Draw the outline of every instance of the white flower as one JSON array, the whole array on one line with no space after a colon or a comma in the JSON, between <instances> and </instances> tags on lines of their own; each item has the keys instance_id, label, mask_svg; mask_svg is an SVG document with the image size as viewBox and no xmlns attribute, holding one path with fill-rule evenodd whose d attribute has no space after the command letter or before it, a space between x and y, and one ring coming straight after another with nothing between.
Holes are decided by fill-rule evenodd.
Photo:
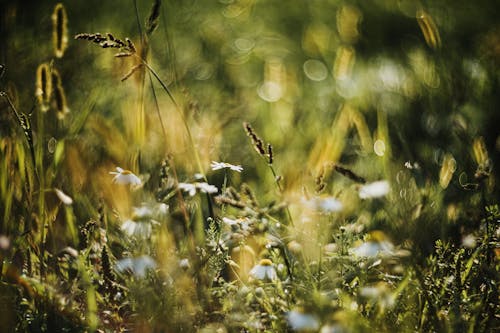
<instances>
[{"instance_id":1,"label":"white flower","mask_svg":"<svg viewBox=\"0 0 500 333\"><path fill-rule=\"evenodd\" d=\"M129 236L136 236L145 238L149 238L151 235L152 230L152 226L151 223L147 222L137 222L129 219L124 222L121 227L121 230L127 234Z\"/></svg>"},{"instance_id":2,"label":"white flower","mask_svg":"<svg viewBox=\"0 0 500 333\"><path fill-rule=\"evenodd\" d=\"M228 226L231 230L235 231L239 231L246 232L250 231L250 223L249 219L246 218L232 219L226 217L222 217L222 222Z\"/></svg>"},{"instance_id":3,"label":"white flower","mask_svg":"<svg viewBox=\"0 0 500 333\"><path fill-rule=\"evenodd\" d=\"M305 313L299 310L293 310L287 313L287 320L290 327L295 331L317 331L319 328L319 321L317 317L311 314Z\"/></svg>"},{"instance_id":4,"label":"white flower","mask_svg":"<svg viewBox=\"0 0 500 333\"><path fill-rule=\"evenodd\" d=\"M178 185L179 189L184 190L182 191L188 192L190 196L194 196L196 193L196 187L194 184L186 183L179 183Z\"/></svg>"},{"instance_id":5,"label":"white flower","mask_svg":"<svg viewBox=\"0 0 500 333\"><path fill-rule=\"evenodd\" d=\"M207 193L217 193L218 191L217 187L214 186L204 182L202 183L196 182L192 184L190 183L180 183L179 182L178 187L182 190L189 193L190 196L194 196L196 194L196 190L198 189L202 192Z\"/></svg>"},{"instance_id":6,"label":"white flower","mask_svg":"<svg viewBox=\"0 0 500 333\"><path fill-rule=\"evenodd\" d=\"M249 273L250 276L255 279L262 280L268 280L270 281L278 279L276 271L271 260L267 259L262 259L259 264L253 267Z\"/></svg>"},{"instance_id":7,"label":"white flower","mask_svg":"<svg viewBox=\"0 0 500 333\"><path fill-rule=\"evenodd\" d=\"M325 197L323 198L317 197L311 199L303 201L308 208L326 213L329 213L338 212L342 210L343 206L341 202L333 197Z\"/></svg>"},{"instance_id":8,"label":"white flower","mask_svg":"<svg viewBox=\"0 0 500 333\"><path fill-rule=\"evenodd\" d=\"M467 247L465 248L470 248L470 249L475 247L476 245L476 237L473 236L475 235L469 234L462 238L462 246Z\"/></svg>"},{"instance_id":9,"label":"white flower","mask_svg":"<svg viewBox=\"0 0 500 333\"><path fill-rule=\"evenodd\" d=\"M184 258L179 261L179 267L186 270L190 268L191 266L189 260L190 259Z\"/></svg>"},{"instance_id":10,"label":"white flower","mask_svg":"<svg viewBox=\"0 0 500 333\"><path fill-rule=\"evenodd\" d=\"M145 277L146 273L148 270L156 268L157 264L150 256L145 255L135 258L126 258L119 260L116 264L116 270L120 272L130 271L132 273L137 277L141 278Z\"/></svg>"},{"instance_id":11,"label":"white flower","mask_svg":"<svg viewBox=\"0 0 500 333\"><path fill-rule=\"evenodd\" d=\"M384 196L388 194L390 189L390 186L388 181L378 181L371 183L361 186L360 190L359 191L359 197L362 199L372 198L376 198Z\"/></svg>"},{"instance_id":12,"label":"white flower","mask_svg":"<svg viewBox=\"0 0 500 333\"><path fill-rule=\"evenodd\" d=\"M233 171L240 172L244 169L243 168L241 165L234 165L229 163L212 161L211 164L212 171L213 170L218 170L228 168Z\"/></svg>"},{"instance_id":13,"label":"white flower","mask_svg":"<svg viewBox=\"0 0 500 333\"><path fill-rule=\"evenodd\" d=\"M61 202L65 204L66 205L70 205L73 203L73 199L69 196L67 195L62 191L56 188L54 190L57 196Z\"/></svg>"},{"instance_id":14,"label":"white flower","mask_svg":"<svg viewBox=\"0 0 500 333\"><path fill-rule=\"evenodd\" d=\"M218 192L218 188L215 186L204 182L202 183L195 183L195 185L201 192L208 193L216 193Z\"/></svg>"},{"instance_id":15,"label":"white flower","mask_svg":"<svg viewBox=\"0 0 500 333\"><path fill-rule=\"evenodd\" d=\"M142 184L142 183L139 177L138 177L130 171L129 170L125 170L119 167L116 167L117 172L110 172L110 174L114 174L113 182L117 184L121 184L125 185L129 184L138 186Z\"/></svg>"},{"instance_id":16,"label":"white flower","mask_svg":"<svg viewBox=\"0 0 500 333\"><path fill-rule=\"evenodd\" d=\"M394 247L393 244L388 241L384 240L385 241L371 241L365 242L358 246L350 250L352 253L359 257L375 257L379 255L384 256L392 255Z\"/></svg>"}]
</instances>

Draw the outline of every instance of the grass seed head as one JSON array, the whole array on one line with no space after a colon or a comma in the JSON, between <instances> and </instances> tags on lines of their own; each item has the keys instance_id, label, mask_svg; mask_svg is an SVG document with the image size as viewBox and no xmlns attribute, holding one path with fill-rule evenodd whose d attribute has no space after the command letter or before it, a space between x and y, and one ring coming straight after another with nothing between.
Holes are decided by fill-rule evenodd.
<instances>
[{"instance_id":1,"label":"grass seed head","mask_svg":"<svg viewBox=\"0 0 500 333\"><path fill-rule=\"evenodd\" d=\"M66 11L62 3L58 3L55 7L52 17L53 27L53 39L55 55L57 58L61 58L63 56L68 44L67 29L67 16Z\"/></svg>"}]
</instances>

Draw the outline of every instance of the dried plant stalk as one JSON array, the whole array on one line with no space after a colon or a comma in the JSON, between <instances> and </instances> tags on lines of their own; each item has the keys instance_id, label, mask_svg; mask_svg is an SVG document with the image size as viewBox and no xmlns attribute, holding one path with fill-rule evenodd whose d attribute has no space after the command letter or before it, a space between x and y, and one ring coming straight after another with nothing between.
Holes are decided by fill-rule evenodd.
<instances>
[{"instance_id":1,"label":"dried plant stalk","mask_svg":"<svg viewBox=\"0 0 500 333\"><path fill-rule=\"evenodd\" d=\"M56 58L60 58L63 56L68 44L67 29L67 16L66 11L62 3L58 3L55 7L54 11L52 15L53 29L53 39L55 54Z\"/></svg>"},{"instance_id":2,"label":"dried plant stalk","mask_svg":"<svg viewBox=\"0 0 500 333\"><path fill-rule=\"evenodd\" d=\"M52 81L50 73L51 71L49 66L46 62L38 66L36 74L36 82L35 95L40 106L41 111L45 112L49 109L49 105L50 99L52 92Z\"/></svg>"}]
</instances>

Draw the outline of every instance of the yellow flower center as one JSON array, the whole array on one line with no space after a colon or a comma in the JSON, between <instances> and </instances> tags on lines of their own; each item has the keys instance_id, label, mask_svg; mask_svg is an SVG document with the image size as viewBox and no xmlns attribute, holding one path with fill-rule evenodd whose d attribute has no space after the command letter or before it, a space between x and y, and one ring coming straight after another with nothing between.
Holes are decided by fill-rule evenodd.
<instances>
[{"instance_id":1,"label":"yellow flower center","mask_svg":"<svg viewBox=\"0 0 500 333\"><path fill-rule=\"evenodd\" d=\"M123 175L127 175L132 174L132 172L128 170L122 170L121 174Z\"/></svg>"},{"instance_id":2,"label":"yellow flower center","mask_svg":"<svg viewBox=\"0 0 500 333\"><path fill-rule=\"evenodd\" d=\"M270 266L272 265L272 261L268 259L263 259L260 261L260 265L263 266Z\"/></svg>"}]
</instances>

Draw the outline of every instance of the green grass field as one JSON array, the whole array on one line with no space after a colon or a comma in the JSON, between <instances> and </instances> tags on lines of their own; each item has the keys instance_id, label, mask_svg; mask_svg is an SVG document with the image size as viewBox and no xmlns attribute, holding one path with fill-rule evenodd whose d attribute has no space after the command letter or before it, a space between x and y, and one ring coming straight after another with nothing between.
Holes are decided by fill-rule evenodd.
<instances>
[{"instance_id":1,"label":"green grass field","mask_svg":"<svg viewBox=\"0 0 500 333\"><path fill-rule=\"evenodd\" d=\"M386 0L364 1L263 1L241 0L197 1L88 1L55 2L0 1L0 332L322 332L500 332L500 239L499 179L496 168L500 160L500 27L496 13L500 8L494 1L434 1Z\"/></svg>"}]
</instances>

